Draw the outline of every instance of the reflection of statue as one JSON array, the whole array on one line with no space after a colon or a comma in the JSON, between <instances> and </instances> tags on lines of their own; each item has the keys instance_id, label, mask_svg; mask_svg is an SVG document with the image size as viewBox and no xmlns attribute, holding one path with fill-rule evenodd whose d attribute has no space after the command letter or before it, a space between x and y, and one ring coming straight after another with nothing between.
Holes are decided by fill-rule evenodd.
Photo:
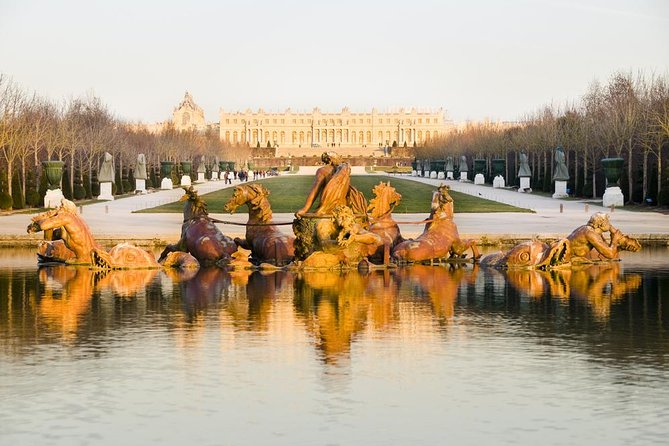
<instances>
[{"instance_id":1,"label":"reflection of statue","mask_svg":"<svg viewBox=\"0 0 669 446\"><path fill-rule=\"evenodd\" d=\"M135 179L147 179L146 159L144 154L138 154L137 159L135 166L133 175Z\"/></svg>"},{"instance_id":2,"label":"reflection of statue","mask_svg":"<svg viewBox=\"0 0 669 446\"><path fill-rule=\"evenodd\" d=\"M553 180L558 181L566 181L570 178L566 164L565 154L562 147L557 147L554 153L554 161Z\"/></svg>"},{"instance_id":3,"label":"reflection of statue","mask_svg":"<svg viewBox=\"0 0 669 446\"><path fill-rule=\"evenodd\" d=\"M449 257L464 257L465 251L471 249L474 260L480 257L475 241L460 239L457 228L453 220L453 200L449 193L450 187L442 184L433 194L431 206L432 211L423 233L416 239L407 240L397 245L393 251L393 257L400 261L412 262Z\"/></svg>"},{"instance_id":4,"label":"reflection of statue","mask_svg":"<svg viewBox=\"0 0 669 446\"><path fill-rule=\"evenodd\" d=\"M468 172L467 158L464 154L462 157L461 155L459 166L459 171L462 172Z\"/></svg>"},{"instance_id":5,"label":"reflection of statue","mask_svg":"<svg viewBox=\"0 0 669 446\"><path fill-rule=\"evenodd\" d=\"M519 153L519 164L518 177L531 177L532 173L530 167L529 168L528 157L527 155L524 151Z\"/></svg>"},{"instance_id":6,"label":"reflection of statue","mask_svg":"<svg viewBox=\"0 0 669 446\"><path fill-rule=\"evenodd\" d=\"M453 157L452 156L448 156L446 160L445 171L450 172L448 171L452 172L454 169Z\"/></svg>"},{"instance_id":7,"label":"reflection of statue","mask_svg":"<svg viewBox=\"0 0 669 446\"><path fill-rule=\"evenodd\" d=\"M115 173L114 158L110 153L106 152L104 154L103 161L99 169L98 176L98 180L100 183L105 182L115 182Z\"/></svg>"},{"instance_id":8,"label":"reflection of statue","mask_svg":"<svg viewBox=\"0 0 669 446\"><path fill-rule=\"evenodd\" d=\"M249 218L247 223L245 240L235 239L236 244L251 249L253 258L257 262L272 262L276 265L292 262L294 255L294 244L295 238L280 231L277 226L270 225L272 218L272 210L268 200L269 192L261 183L244 183L234 188L234 193L230 199L224 206L225 211L232 213L240 206L246 204L249 212Z\"/></svg>"},{"instance_id":9,"label":"reflection of statue","mask_svg":"<svg viewBox=\"0 0 669 446\"><path fill-rule=\"evenodd\" d=\"M178 251L191 253L202 265L207 266L219 261L228 262L232 254L238 249L233 239L224 235L212 221L208 214L206 203L199 197L196 190L191 186L184 189L185 193L178 201L185 201L183 221L180 240L174 244L167 245L159 257L160 262L171 252Z\"/></svg>"},{"instance_id":10,"label":"reflection of statue","mask_svg":"<svg viewBox=\"0 0 669 446\"><path fill-rule=\"evenodd\" d=\"M608 213L596 213L590 219L586 225L581 226L573 231L567 238L571 244L572 258L572 262L589 262L595 260L610 260L619 258L619 251L623 250L635 252L641 248L637 240L624 235L617 229L610 224ZM610 240L608 243L603 237L603 233L610 232Z\"/></svg>"}]
</instances>

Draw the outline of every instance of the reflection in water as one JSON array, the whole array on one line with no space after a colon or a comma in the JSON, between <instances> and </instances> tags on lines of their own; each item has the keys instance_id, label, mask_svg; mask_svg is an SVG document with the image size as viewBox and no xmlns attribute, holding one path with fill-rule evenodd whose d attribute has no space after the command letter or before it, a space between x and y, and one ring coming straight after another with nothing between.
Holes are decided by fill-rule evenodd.
<instances>
[{"instance_id":1,"label":"reflection in water","mask_svg":"<svg viewBox=\"0 0 669 446\"><path fill-rule=\"evenodd\" d=\"M409 423L388 426L389 433L424 438L424 444L438 444L444 421L456 419L462 410L467 416L461 424L450 425L452 433L464 427L482 444L497 443L511 424L520 432L519 419L532 419L533 425L566 433L575 425L585 426L583 443L593 443L613 431L606 426L642 426L659 439L667 420L658 409L666 406L669 347L665 333L669 317L669 274L653 262L653 268L615 263L561 271L498 271L466 264L450 267L420 265L384 271L356 272L227 272L213 267L196 271L113 271L105 275L66 265L38 269L18 262L19 268L0 267L0 420L0 438L10 444L43 444L54 438L72 443L68 425L88 426L92 417L80 422L82 413L95 413L106 422L129 424L128 433L152 428L145 438L160 438L166 426L180 426L171 441L206 443L199 435L226 419L235 428L251 421L254 435L265 431L280 432L283 421L303 433L314 419L332 430L305 434L311 441L349 430L367 435L367 444L380 437L374 421L401 418L409 408L418 415ZM230 443L286 443L286 437L251 437ZM110 445L123 429L101 434ZM149 407L158 424L143 416ZM97 423L91 432L105 432L105 426ZM357 438L343 438L342 443L356 444ZM371 419L361 413L377 413L379 418ZM256 418L243 417L243 407ZM550 409L537 402L551 400ZM499 414L514 413L513 420Z\"/></svg>"},{"instance_id":2,"label":"reflection in water","mask_svg":"<svg viewBox=\"0 0 669 446\"><path fill-rule=\"evenodd\" d=\"M362 274L357 272L229 272L216 268L203 268L197 271L153 270L112 271L106 274L94 273L86 268L61 265L40 268L37 272L22 270L0 270L0 310L0 340L5 347L38 343L43 339L55 340L54 335L69 342L94 332L106 331L119 319L112 313L136 311L173 314L167 328L178 330L188 326L191 331L204 328L206 318L219 310L237 331L268 332L274 313L290 314L275 297L288 290L292 300L294 324L303 324L327 363L334 363L348 356L357 335L364 331L393 332L404 319L417 323L427 317L439 326L447 327L458 313L458 307L482 311L504 298L509 314L523 313L523 298L534 302L559 300L579 318L588 317L600 322L610 320L613 311L625 301L634 308L643 294L644 304L656 299L658 318L662 320L660 291L666 282L666 277L623 272L619 263L583 266L569 270L537 271L503 271L466 265L448 267L421 265ZM638 315L619 310L615 318L627 317L633 319L628 323L638 323ZM549 316L556 310L552 303L543 307ZM528 318L537 311L538 306L532 305ZM129 299L127 303L110 301L117 298ZM653 307L643 309L646 317Z\"/></svg>"}]
</instances>

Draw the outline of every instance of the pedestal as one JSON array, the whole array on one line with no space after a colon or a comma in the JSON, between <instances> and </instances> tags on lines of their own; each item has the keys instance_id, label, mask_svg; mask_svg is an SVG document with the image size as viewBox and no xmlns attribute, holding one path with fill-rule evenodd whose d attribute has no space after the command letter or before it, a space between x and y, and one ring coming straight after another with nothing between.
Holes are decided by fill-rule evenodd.
<instances>
[{"instance_id":1,"label":"pedestal","mask_svg":"<svg viewBox=\"0 0 669 446\"><path fill-rule=\"evenodd\" d=\"M468 180L467 176L468 172L460 172L460 177L459 181L464 182Z\"/></svg>"},{"instance_id":2,"label":"pedestal","mask_svg":"<svg viewBox=\"0 0 669 446\"><path fill-rule=\"evenodd\" d=\"M556 180L555 183L555 193L551 197L555 199L564 198L568 197L567 188L567 183L566 181Z\"/></svg>"},{"instance_id":3,"label":"pedestal","mask_svg":"<svg viewBox=\"0 0 669 446\"><path fill-rule=\"evenodd\" d=\"M145 179L135 179L135 183L136 185L135 189L135 193L145 194L147 193L145 185L146 181Z\"/></svg>"},{"instance_id":4,"label":"pedestal","mask_svg":"<svg viewBox=\"0 0 669 446\"><path fill-rule=\"evenodd\" d=\"M100 185L100 195L96 198L99 200L105 200L110 201L114 200L114 198L112 194L112 182L101 182Z\"/></svg>"},{"instance_id":5,"label":"pedestal","mask_svg":"<svg viewBox=\"0 0 669 446\"><path fill-rule=\"evenodd\" d=\"M497 175L493 180L493 188L504 188L505 186L505 180L503 176L499 175Z\"/></svg>"},{"instance_id":6,"label":"pedestal","mask_svg":"<svg viewBox=\"0 0 669 446\"><path fill-rule=\"evenodd\" d=\"M520 186L518 190L518 192L531 192L530 183L530 177L520 177Z\"/></svg>"},{"instance_id":7,"label":"pedestal","mask_svg":"<svg viewBox=\"0 0 669 446\"><path fill-rule=\"evenodd\" d=\"M415 177L416 175L417 177L417 172L416 170L412 170L412 171L411 175Z\"/></svg>"},{"instance_id":8,"label":"pedestal","mask_svg":"<svg viewBox=\"0 0 669 446\"><path fill-rule=\"evenodd\" d=\"M437 175L437 179L445 179L445 176L443 171L439 171Z\"/></svg>"},{"instance_id":9,"label":"pedestal","mask_svg":"<svg viewBox=\"0 0 669 446\"><path fill-rule=\"evenodd\" d=\"M484 175L479 173L480 174L476 174L474 180L474 184L479 185L481 185L485 183L485 179Z\"/></svg>"},{"instance_id":10,"label":"pedestal","mask_svg":"<svg viewBox=\"0 0 669 446\"><path fill-rule=\"evenodd\" d=\"M446 174L446 178L452 180L454 179L453 172L454 171L447 171Z\"/></svg>"},{"instance_id":11,"label":"pedestal","mask_svg":"<svg viewBox=\"0 0 669 446\"><path fill-rule=\"evenodd\" d=\"M616 186L611 187L607 187L603 196L603 207L608 208L612 206L617 207L624 207L624 196L620 187Z\"/></svg>"},{"instance_id":12,"label":"pedestal","mask_svg":"<svg viewBox=\"0 0 669 446\"><path fill-rule=\"evenodd\" d=\"M205 180L205 173L203 172L198 172L197 175L197 182L204 182Z\"/></svg>"},{"instance_id":13,"label":"pedestal","mask_svg":"<svg viewBox=\"0 0 669 446\"><path fill-rule=\"evenodd\" d=\"M429 171L423 171L423 175L421 176L428 178L429 178Z\"/></svg>"},{"instance_id":14,"label":"pedestal","mask_svg":"<svg viewBox=\"0 0 669 446\"><path fill-rule=\"evenodd\" d=\"M431 171L430 174L430 178L433 179L437 179L437 172L435 171Z\"/></svg>"},{"instance_id":15,"label":"pedestal","mask_svg":"<svg viewBox=\"0 0 669 446\"><path fill-rule=\"evenodd\" d=\"M191 179L189 175L184 175L181 177L180 184L182 186L189 186L193 183L191 183Z\"/></svg>"},{"instance_id":16,"label":"pedestal","mask_svg":"<svg viewBox=\"0 0 669 446\"><path fill-rule=\"evenodd\" d=\"M210 182L211 181L218 181L218 172L211 172Z\"/></svg>"},{"instance_id":17,"label":"pedestal","mask_svg":"<svg viewBox=\"0 0 669 446\"><path fill-rule=\"evenodd\" d=\"M173 183L171 179L169 178L163 178L161 182L161 189L169 190L173 189Z\"/></svg>"},{"instance_id":18,"label":"pedestal","mask_svg":"<svg viewBox=\"0 0 669 446\"><path fill-rule=\"evenodd\" d=\"M61 205L61 201L64 197L61 189L60 189L48 190L47 189L44 199L45 208L55 208Z\"/></svg>"}]
</instances>

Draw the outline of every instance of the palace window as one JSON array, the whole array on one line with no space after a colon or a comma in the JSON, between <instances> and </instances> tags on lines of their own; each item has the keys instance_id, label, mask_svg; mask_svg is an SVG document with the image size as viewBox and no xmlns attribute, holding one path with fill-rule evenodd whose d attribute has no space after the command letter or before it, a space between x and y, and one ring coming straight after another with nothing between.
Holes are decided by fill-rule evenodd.
<instances>
[{"instance_id":1,"label":"palace window","mask_svg":"<svg viewBox=\"0 0 669 446\"><path fill-rule=\"evenodd\" d=\"M419 124L422 124L422 118L419 118L418 121Z\"/></svg>"},{"instance_id":2,"label":"palace window","mask_svg":"<svg viewBox=\"0 0 669 446\"><path fill-rule=\"evenodd\" d=\"M297 122L297 120L295 119L293 119L293 124L296 124Z\"/></svg>"},{"instance_id":3,"label":"palace window","mask_svg":"<svg viewBox=\"0 0 669 446\"><path fill-rule=\"evenodd\" d=\"M230 120L228 119L226 119L226 124L229 124L230 122Z\"/></svg>"},{"instance_id":4,"label":"palace window","mask_svg":"<svg viewBox=\"0 0 669 446\"><path fill-rule=\"evenodd\" d=\"M235 118L233 121L234 124L237 124L238 122L237 118L236 120Z\"/></svg>"},{"instance_id":5,"label":"palace window","mask_svg":"<svg viewBox=\"0 0 669 446\"><path fill-rule=\"evenodd\" d=\"M371 119L368 118L367 121L368 124L371 124ZM370 142L372 141L367 141Z\"/></svg>"},{"instance_id":6,"label":"palace window","mask_svg":"<svg viewBox=\"0 0 669 446\"><path fill-rule=\"evenodd\" d=\"M277 119L273 119L273 124L277 124Z\"/></svg>"}]
</instances>

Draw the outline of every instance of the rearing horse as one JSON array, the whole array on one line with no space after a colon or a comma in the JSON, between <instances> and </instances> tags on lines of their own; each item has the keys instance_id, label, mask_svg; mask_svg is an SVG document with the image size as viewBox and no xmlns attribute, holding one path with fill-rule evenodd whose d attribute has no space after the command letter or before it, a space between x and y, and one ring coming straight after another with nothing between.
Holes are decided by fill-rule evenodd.
<instances>
[{"instance_id":1,"label":"rearing horse","mask_svg":"<svg viewBox=\"0 0 669 446\"><path fill-rule=\"evenodd\" d=\"M159 262L163 261L170 252L180 251L189 253L203 265L211 265L221 260L228 261L232 253L236 251L237 247L233 239L223 234L208 215L207 206L192 186L191 186L184 189L185 193L178 201L185 201L183 213L184 217L180 240L174 244L167 245L160 256Z\"/></svg>"},{"instance_id":2,"label":"rearing horse","mask_svg":"<svg viewBox=\"0 0 669 446\"><path fill-rule=\"evenodd\" d=\"M400 230L398 225L392 217L392 212L396 206L400 203L402 196L388 183L381 182L372 189L374 196L370 201L368 208L370 224L369 231L375 233L381 237L391 250L404 240L401 235ZM384 248L382 245L372 257L373 261L383 260Z\"/></svg>"},{"instance_id":3,"label":"rearing horse","mask_svg":"<svg viewBox=\"0 0 669 446\"><path fill-rule=\"evenodd\" d=\"M246 204L249 212L249 218L247 223L245 240L235 239L239 245L252 251L252 257L258 262L271 262L278 265L292 261L294 257L294 245L295 237L283 233L275 226L270 224L272 220L272 212L270 204L267 198L270 192L261 184L255 183L236 185L233 195L224 207L225 211L232 213L240 206Z\"/></svg>"},{"instance_id":4,"label":"rearing horse","mask_svg":"<svg viewBox=\"0 0 669 446\"><path fill-rule=\"evenodd\" d=\"M466 250L471 249L474 260L481 256L474 240L460 240L457 228L453 220L453 200L449 193L450 187L442 184L433 194L431 205L431 213L423 233L415 240L407 240L397 245L393 251L393 257L400 261L413 262L447 257L463 257Z\"/></svg>"}]
</instances>

